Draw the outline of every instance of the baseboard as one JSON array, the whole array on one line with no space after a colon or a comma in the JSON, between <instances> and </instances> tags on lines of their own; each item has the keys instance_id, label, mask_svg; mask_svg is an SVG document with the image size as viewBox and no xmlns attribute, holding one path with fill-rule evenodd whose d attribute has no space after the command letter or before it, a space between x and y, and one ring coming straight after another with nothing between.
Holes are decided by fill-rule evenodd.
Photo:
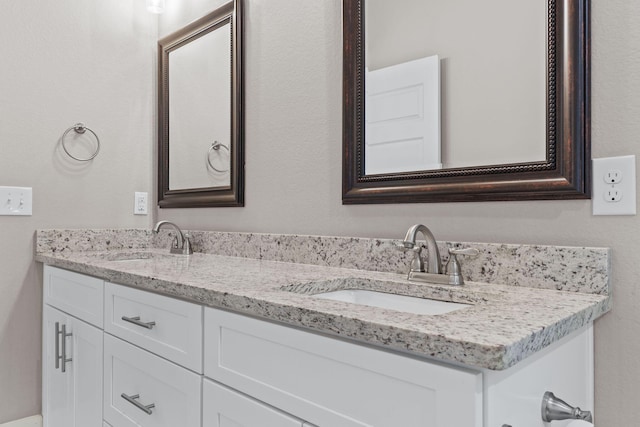
<instances>
[{"instance_id":1,"label":"baseboard","mask_svg":"<svg viewBox=\"0 0 640 427\"><path fill-rule=\"evenodd\" d=\"M0 427L42 427L42 416L38 415L33 416L10 422L6 423L0 424Z\"/></svg>"}]
</instances>

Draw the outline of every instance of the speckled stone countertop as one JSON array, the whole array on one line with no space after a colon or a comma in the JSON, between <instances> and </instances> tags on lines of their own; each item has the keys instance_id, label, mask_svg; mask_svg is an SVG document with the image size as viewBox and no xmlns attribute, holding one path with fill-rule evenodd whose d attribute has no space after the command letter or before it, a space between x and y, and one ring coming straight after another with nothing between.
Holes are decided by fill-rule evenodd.
<instances>
[{"instance_id":1,"label":"speckled stone countertop","mask_svg":"<svg viewBox=\"0 0 640 427\"><path fill-rule=\"evenodd\" d=\"M121 244L107 250L101 248L62 250L51 244L45 232L37 238L36 261L97 277L113 282L176 297L208 306L226 309L390 349L480 368L499 370L508 368L552 343L590 323L610 309L611 300L607 294L539 289L533 287L467 282L463 288L410 282L396 272L372 271L204 253L196 253L190 256L170 255L167 250L144 244ZM332 290L356 288L375 290L469 304L465 309L441 315L421 315L316 298L312 294Z\"/></svg>"}]
</instances>

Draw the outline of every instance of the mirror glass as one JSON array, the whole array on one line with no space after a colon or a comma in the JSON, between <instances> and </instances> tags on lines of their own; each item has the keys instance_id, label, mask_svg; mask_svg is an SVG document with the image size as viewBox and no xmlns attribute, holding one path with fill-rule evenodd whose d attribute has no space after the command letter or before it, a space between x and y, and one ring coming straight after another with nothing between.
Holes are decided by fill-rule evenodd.
<instances>
[{"instance_id":1,"label":"mirror glass","mask_svg":"<svg viewBox=\"0 0 640 427\"><path fill-rule=\"evenodd\" d=\"M546 159L546 85L547 5L545 1L478 0L364 0L365 20L365 174L374 174L540 161Z\"/></svg>"},{"instance_id":2,"label":"mirror glass","mask_svg":"<svg viewBox=\"0 0 640 427\"><path fill-rule=\"evenodd\" d=\"M242 0L236 0L225 4L214 11L159 41L159 100L158 205L162 208L182 207L243 206L244 182L243 127L242 16Z\"/></svg>"},{"instance_id":3,"label":"mirror glass","mask_svg":"<svg viewBox=\"0 0 640 427\"><path fill-rule=\"evenodd\" d=\"M230 24L226 24L195 40L169 53L169 190L208 187L228 187L230 183L230 155L229 146L231 138L231 58L229 54L231 50L231 37Z\"/></svg>"},{"instance_id":4,"label":"mirror glass","mask_svg":"<svg viewBox=\"0 0 640 427\"><path fill-rule=\"evenodd\" d=\"M469 0L343 0L343 204L590 198L590 71L589 0L484 0L480 2Z\"/></svg>"}]
</instances>

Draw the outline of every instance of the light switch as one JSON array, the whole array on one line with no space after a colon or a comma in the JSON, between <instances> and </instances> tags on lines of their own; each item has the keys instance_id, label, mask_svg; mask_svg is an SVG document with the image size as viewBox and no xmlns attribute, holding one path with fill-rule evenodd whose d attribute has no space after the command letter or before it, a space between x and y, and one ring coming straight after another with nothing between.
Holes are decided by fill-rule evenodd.
<instances>
[{"instance_id":1,"label":"light switch","mask_svg":"<svg viewBox=\"0 0 640 427\"><path fill-rule=\"evenodd\" d=\"M12 187L0 186L0 215L23 216L28 216L32 215L32 187Z\"/></svg>"}]
</instances>

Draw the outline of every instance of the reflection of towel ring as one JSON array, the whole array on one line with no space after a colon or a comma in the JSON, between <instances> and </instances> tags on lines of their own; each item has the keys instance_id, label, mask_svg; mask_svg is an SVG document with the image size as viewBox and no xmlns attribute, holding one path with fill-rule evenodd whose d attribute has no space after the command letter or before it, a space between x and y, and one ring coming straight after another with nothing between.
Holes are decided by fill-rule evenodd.
<instances>
[{"instance_id":1,"label":"reflection of towel ring","mask_svg":"<svg viewBox=\"0 0 640 427\"><path fill-rule=\"evenodd\" d=\"M97 135L94 131L87 127L82 123L78 123L73 126L69 128L63 133L61 141L63 149L67 155L74 159L78 161L90 161L98 155L100 148L100 141ZM89 157L84 159L76 157L71 154L67 148L65 144L65 138L72 129L78 134L84 134L87 130L93 134L95 138L97 143L97 147L94 153Z\"/></svg>"},{"instance_id":2,"label":"reflection of towel ring","mask_svg":"<svg viewBox=\"0 0 640 427\"><path fill-rule=\"evenodd\" d=\"M228 169L224 170L216 169L218 168L214 167L211 161L210 154L211 156L212 151L219 151L221 147L225 149L229 152L229 147L217 141L214 141L208 151L207 156L207 161L209 165L214 171L219 172L226 172L230 171Z\"/></svg>"}]
</instances>

